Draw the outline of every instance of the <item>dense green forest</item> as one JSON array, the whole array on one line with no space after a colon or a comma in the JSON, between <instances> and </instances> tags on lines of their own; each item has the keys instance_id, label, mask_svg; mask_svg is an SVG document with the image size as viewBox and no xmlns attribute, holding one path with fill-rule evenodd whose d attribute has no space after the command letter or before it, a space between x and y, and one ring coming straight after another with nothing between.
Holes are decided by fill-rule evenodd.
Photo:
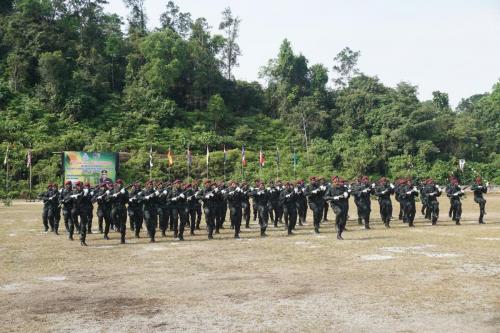
<instances>
[{"instance_id":1,"label":"dense green forest","mask_svg":"<svg viewBox=\"0 0 500 333\"><path fill-rule=\"evenodd\" d=\"M359 174L395 177L405 176L432 177L445 181L449 174L458 172L458 158L467 160L465 174L459 174L466 183L476 173L493 182L500 183L500 82L492 82L491 92L465 97L456 109L451 109L446 92L434 91L432 100L421 101L417 98L418 88L410 83L402 82L395 87L384 86L377 77L364 75L356 65L361 53L347 47L332 57L332 64L311 64L306 57L295 50L288 40L284 40L274 59L263 65L260 74L265 84L236 80L233 72L242 51L237 43L241 19L228 8L221 10L221 22L208 22L203 18L196 18L169 1L161 18L161 27L148 31L143 0L124 0L130 12L126 20L103 11L104 0L1 0L0 6L0 148L3 156L8 144L12 196L26 193L28 174L26 156L28 147L33 150L33 182L38 187L49 181L60 181L60 157L52 152L70 150L130 152L131 159L121 164L119 175L127 181L149 178L148 152L151 146L155 154L153 178L186 178L186 150L189 145L194 154L193 176L204 177L206 144L210 147L210 176L221 178L223 166L222 148L225 144L229 152L226 170L228 177L241 178L241 147L245 144L248 164L245 170L245 179L250 180L259 176L258 153L261 146L266 155L266 163L261 173L265 179L276 178L276 154L279 149L280 179L303 178L313 174L328 176L337 174L350 179ZM174 164L169 173L164 155L170 146L174 155ZM5 166L0 172L0 181L5 191ZM297 168L292 168L292 153L297 152ZM217 24L218 33L214 33L209 24Z\"/></svg>"}]
</instances>

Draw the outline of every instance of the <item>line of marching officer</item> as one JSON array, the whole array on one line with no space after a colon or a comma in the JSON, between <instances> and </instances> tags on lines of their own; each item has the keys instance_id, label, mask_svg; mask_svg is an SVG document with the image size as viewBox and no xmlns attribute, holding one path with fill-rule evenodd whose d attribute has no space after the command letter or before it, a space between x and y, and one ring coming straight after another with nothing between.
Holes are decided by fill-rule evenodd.
<instances>
[{"instance_id":1,"label":"line of marching officer","mask_svg":"<svg viewBox=\"0 0 500 333\"><path fill-rule=\"evenodd\" d=\"M292 235L297 223L305 224L308 206L313 214L314 232L319 233L321 221L327 220L328 206L334 211L337 236L341 241L348 217L350 195L354 197L359 223L370 229L371 198L377 198L383 223L389 229L393 211L391 195L400 203L399 219L413 227L416 210L415 201L419 194L422 202L422 214L435 225L439 215L439 203L436 199L445 192L450 200L449 216L459 225L461 217L461 198L465 192L456 178L451 178L447 188L442 188L430 179L417 186L409 179L399 179L394 184L384 177L372 184L367 176L359 177L356 183L350 184L336 175L329 184L322 178L311 177L308 185L301 180L294 182L271 182L267 184L258 180L252 188L246 183L230 181L228 186L223 182L205 181L202 188L197 181L185 184L178 180L171 183L148 181L143 188L138 181L125 187L120 179L113 183L108 182L93 188L87 183L66 181L63 189L58 189L57 184L49 184L47 191L41 194L44 205L42 217L45 231L50 230L58 234L61 211L69 239L73 240L74 232L79 232L81 245L86 246L86 234L91 233L94 204L97 204L97 214L99 230L107 240L110 228L120 233L121 243L125 243L127 214L129 218L130 228L138 239L144 223L150 241L154 242L158 226L163 238L171 230L175 239L184 240L184 231L187 226L192 236L200 227L201 218L204 213L209 240L222 229L228 208L234 237L239 238L242 221L249 229L250 217L250 198L253 203L254 222L258 219L261 234L264 238L270 219L276 228L283 219L288 233ZM488 184L484 185L479 177L471 187L475 201L480 207L479 223L484 223L485 205L483 194L487 192Z\"/></svg>"}]
</instances>

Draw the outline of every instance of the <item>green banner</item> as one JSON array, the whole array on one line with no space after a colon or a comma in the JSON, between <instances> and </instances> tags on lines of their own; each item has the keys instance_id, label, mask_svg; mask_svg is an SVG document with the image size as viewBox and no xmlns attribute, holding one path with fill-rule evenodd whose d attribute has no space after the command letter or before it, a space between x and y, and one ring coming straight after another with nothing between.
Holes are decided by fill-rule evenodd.
<instances>
[{"instance_id":1,"label":"green banner","mask_svg":"<svg viewBox=\"0 0 500 333\"><path fill-rule=\"evenodd\" d=\"M106 182L114 182L116 179L118 168L118 154L110 152L89 152L67 151L63 153L64 181L69 180L73 182L79 180L83 182L89 182L93 186Z\"/></svg>"}]
</instances>

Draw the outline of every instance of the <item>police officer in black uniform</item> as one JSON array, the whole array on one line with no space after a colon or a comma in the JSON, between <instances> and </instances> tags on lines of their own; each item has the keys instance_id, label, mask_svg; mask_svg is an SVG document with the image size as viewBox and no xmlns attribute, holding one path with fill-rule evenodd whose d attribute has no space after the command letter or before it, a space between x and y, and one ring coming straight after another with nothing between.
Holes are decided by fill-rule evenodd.
<instances>
[{"instance_id":1,"label":"police officer in black uniform","mask_svg":"<svg viewBox=\"0 0 500 333\"><path fill-rule=\"evenodd\" d=\"M49 183L47 187L47 191L42 193L39 197L43 202L42 220L44 227L44 232L48 232L50 226L51 233L55 231L54 224L55 211L54 207L54 203L58 204L58 199L59 193L53 188L53 184Z\"/></svg>"},{"instance_id":2,"label":"police officer in black uniform","mask_svg":"<svg viewBox=\"0 0 500 333\"><path fill-rule=\"evenodd\" d=\"M357 206L358 224L364 222L365 229L370 229L369 221L370 217L371 209L371 201L370 197L374 190L374 185L370 184L369 180L367 176L363 176L358 183L353 192L355 198L355 202Z\"/></svg>"},{"instance_id":3,"label":"police officer in black uniform","mask_svg":"<svg viewBox=\"0 0 500 333\"><path fill-rule=\"evenodd\" d=\"M388 182L387 178L383 177L378 181L378 185L375 187L374 192L375 195L378 199L380 211L381 218L386 228L390 228L390 222L392 214L392 209L391 194L393 194L395 186L391 183Z\"/></svg>"},{"instance_id":4,"label":"police officer in black uniform","mask_svg":"<svg viewBox=\"0 0 500 333\"><path fill-rule=\"evenodd\" d=\"M224 197L227 202L229 210L230 215L231 225L234 229L234 238L240 238L239 234L240 234L241 225L242 219L242 204L245 199L242 189L238 185L235 181L231 181L229 188L225 191Z\"/></svg>"},{"instance_id":5,"label":"police officer in black uniform","mask_svg":"<svg viewBox=\"0 0 500 333\"><path fill-rule=\"evenodd\" d=\"M283 189L280 193L280 204L283 208L283 213L287 230L288 235L293 235L293 231L295 227L297 219L297 207L296 202L298 193L298 189L293 187L290 182L286 182Z\"/></svg>"},{"instance_id":6,"label":"police officer in black uniform","mask_svg":"<svg viewBox=\"0 0 500 333\"><path fill-rule=\"evenodd\" d=\"M149 180L151 181L146 182L144 190L140 191L139 200L142 205L142 212L150 242L155 242L155 238L156 230L158 215L158 203L160 192L154 189L153 181Z\"/></svg>"},{"instance_id":7,"label":"police officer in black uniform","mask_svg":"<svg viewBox=\"0 0 500 333\"><path fill-rule=\"evenodd\" d=\"M121 245L125 243L127 213L126 204L129 198L129 194L126 188L123 187L123 181L120 179L116 180L116 181L113 189L108 196L110 200L111 204L111 220L112 220L116 230L120 232L121 239L120 241Z\"/></svg>"},{"instance_id":8,"label":"police officer in black uniform","mask_svg":"<svg viewBox=\"0 0 500 333\"><path fill-rule=\"evenodd\" d=\"M409 227L414 227L414 220L416 211L415 202L415 198L419 196L419 192L416 186L413 185L412 181L409 177L404 185L403 183L399 188L399 194L400 202L402 206L403 210L403 222L409 224Z\"/></svg>"},{"instance_id":9,"label":"police officer in black uniform","mask_svg":"<svg viewBox=\"0 0 500 333\"><path fill-rule=\"evenodd\" d=\"M208 233L208 239L213 239L213 234L215 227L216 202L216 197L214 193L215 188L212 183L208 178L204 183L204 189L197 194L197 199L202 200L203 204L203 209L205 216L205 220L207 225Z\"/></svg>"},{"instance_id":10,"label":"police officer in black uniform","mask_svg":"<svg viewBox=\"0 0 500 333\"><path fill-rule=\"evenodd\" d=\"M485 209L486 200L484 199L483 194L487 194L487 188L489 185L489 183L483 184L481 177L477 176L475 182L471 187L471 189L474 193L474 201L479 204L480 210L479 220L479 224L483 224L485 223L483 219L486 214Z\"/></svg>"},{"instance_id":11,"label":"police officer in black uniform","mask_svg":"<svg viewBox=\"0 0 500 333\"><path fill-rule=\"evenodd\" d=\"M142 227L144 217L143 208L142 197L143 193L142 192L141 185L139 182L135 182L129 194L128 205L127 210L129 218L129 222L132 227L131 228L134 232L136 238L140 238L140 231Z\"/></svg>"},{"instance_id":12,"label":"police officer in black uniform","mask_svg":"<svg viewBox=\"0 0 500 333\"><path fill-rule=\"evenodd\" d=\"M453 221L455 221L456 225L460 225L460 222L462 210L461 198L465 192L460 186L457 178L453 177L450 179L450 183L446 190L447 195L450 201L451 211L451 216Z\"/></svg>"},{"instance_id":13,"label":"police officer in black uniform","mask_svg":"<svg viewBox=\"0 0 500 333\"><path fill-rule=\"evenodd\" d=\"M315 233L319 233L320 223L322 219L323 215L324 199L324 195L326 191L326 186L321 186L317 181L316 177L310 177L310 184L306 187L305 194L308 200L309 206L313 213L314 229Z\"/></svg>"},{"instance_id":14,"label":"police officer in black uniform","mask_svg":"<svg viewBox=\"0 0 500 333\"><path fill-rule=\"evenodd\" d=\"M423 194L426 198L429 214L431 218L432 225L436 225L439 215L439 202L437 198L440 196L443 190L438 186L440 185L435 184L434 180L430 178L427 180L423 190Z\"/></svg>"},{"instance_id":15,"label":"police officer in black uniform","mask_svg":"<svg viewBox=\"0 0 500 333\"><path fill-rule=\"evenodd\" d=\"M269 191L265 187L264 182L259 182L258 188L254 189L254 190L251 194L252 198L254 199L257 206L258 218L261 231L261 237L266 237L266 230L268 225L269 213L269 201L270 195Z\"/></svg>"},{"instance_id":16,"label":"police officer in black uniform","mask_svg":"<svg viewBox=\"0 0 500 333\"><path fill-rule=\"evenodd\" d=\"M335 221L337 233L337 240L343 240L342 234L345 229L346 224L347 220L347 211L348 209L347 202L349 195L343 181L337 176L332 177L332 185L326 191L324 195L324 199L330 202L331 207L336 217Z\"/></svg>"}]
</instances>

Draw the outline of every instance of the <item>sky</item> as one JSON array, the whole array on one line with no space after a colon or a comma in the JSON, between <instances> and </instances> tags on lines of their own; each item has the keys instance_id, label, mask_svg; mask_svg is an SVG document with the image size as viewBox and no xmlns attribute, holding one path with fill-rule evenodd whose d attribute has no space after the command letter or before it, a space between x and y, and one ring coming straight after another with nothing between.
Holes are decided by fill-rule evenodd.
<instances>
[{"instance_id":1,"label":"sky","mask_svg":"<svg viewBox=\"0 0 500 333\"><path fill-rule=\"evenodd\" d=\"M277 56L280 45L285 38L291 41L295 54L302 53L309 61L309 65L321 63L331 70L336 54L347 46L361 53L358 65L360 71L368 75L376 75L385 85L394 86L403 80L419 87L420 100L432 99L432 91L439 90L449 94L450 104L454 107L463 99L479 93L489 92L494 84L500 79L500 0L307 0L208 0L176 0L181 12L190 12L193 18L205 17L216 34L224 8L230 7L234 15L241 18L240 35L237 41L242 51L238 67L234 72L236 79L264 82L258 77L259 69L267 64L268 60ZM148 29L160 26L159 18L169 0L145 0L146 13L148 17ZM109 0L106 11L120 15L126 21L128 10L121 0Z\"/></svg>"}]
</instances>

